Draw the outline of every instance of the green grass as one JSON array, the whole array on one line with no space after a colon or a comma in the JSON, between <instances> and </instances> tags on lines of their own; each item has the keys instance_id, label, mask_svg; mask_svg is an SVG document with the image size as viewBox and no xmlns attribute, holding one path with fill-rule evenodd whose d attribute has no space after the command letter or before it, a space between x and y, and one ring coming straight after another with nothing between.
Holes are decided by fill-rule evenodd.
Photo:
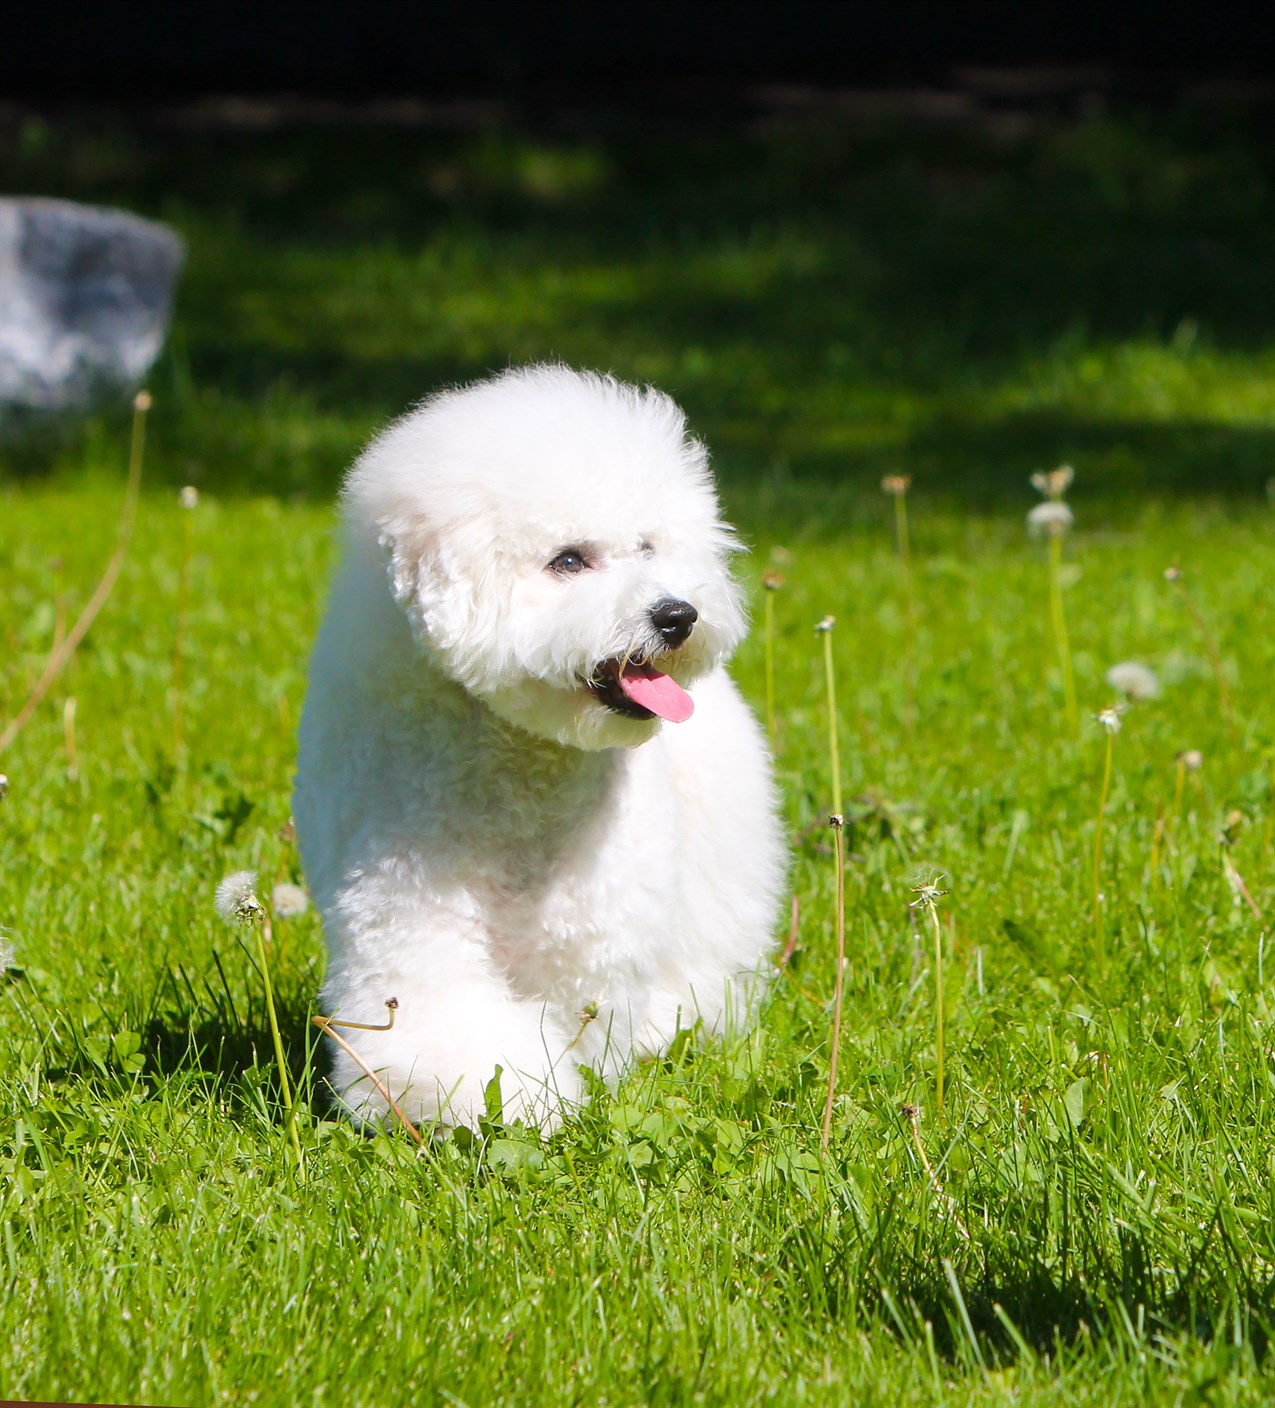
<instances>
[{"instance_id":1,"label":"green grass","mask_svg":"<svg viewBox=\"0 0 1275 1408\"><path fill-rule=\"evenodd\" d=\"M1270 148L1214 114L1043 124L1009 151L971 134L834 128L559 138L369 132L243 134L30 127L10 152L23 185L130 203L178 222L192 249L172 348L157 372L146 492L121 582L70 669L0 765L0 917L20 966L0 982L0 1393L7 1397L135 1402L1263 1403L1275 1387L1267 1355L1275 1308L1275 1017L1263 923L1227 884L1217 837L1230 813L1230 858L1268 921L1275 912L1275 729L1270 706L1275 367L1264 339L1275 297L1267 260ZM667 384L715 449L728 509L754 548L744 569L760 616L760 572L775 565L777 749L802 939L754 1034L724 1048L692 1038L592 1103L550 1142L499 1125L421 1152L404 1137L362 1138L324 1115L309 1017L323 964L316 917L277 921L271 974L294 1078L307 1178L298 1180L285 1129L254 945L215 919L211 891L228 870L299 878L286 826L305 663L332 561L330 487L373 426L438 380L549 352ZM59 593L77 609L110 555L123 481L127 423L107 416L77 436L12 452L0 492L0 722L15 713L51 646ZM831 1018L834 887L820 617L832 613L849 860L845 1029L829 1159L818 1158ZM1078 468L1063 580L1083 730L1070 740L1050 628L1047 549L1025 537L1029 471L1068 456ZM1132 657L1158 669L1163 695L1131 710L1116 741L1103 844L1106 964L1096 962L1090 880L1105 740L1088 715L1110 702L1104 670ZM946 1111L934 1110L933 933L908 908L917 874L945 874ZM183 746L172 747L172 646L184 525L174 487L199 482L184 653ZM916 625L910 628L881 472L908 471ZM1238 725L1227 726L1204 643L1162 571L1176 562L1219 643ZM1156 818L1172 818L1178 750L1204 752L1153 875ZM760 710L764 642L754 633L735 673ZM62 713L74 695L78 775L69 776Z\"/></svg>"}]
</instances>

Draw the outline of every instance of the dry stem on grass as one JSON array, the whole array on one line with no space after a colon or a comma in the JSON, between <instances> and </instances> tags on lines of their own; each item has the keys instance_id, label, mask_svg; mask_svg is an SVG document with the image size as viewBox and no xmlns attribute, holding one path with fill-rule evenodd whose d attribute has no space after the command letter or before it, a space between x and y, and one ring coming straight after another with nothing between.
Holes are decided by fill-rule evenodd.
<instances>
[{"instance_id":1,"label":"dry stem on grass","mask_svg":"<svg viewBox=\"0 0 1275 1408\"><path fill-rule=\"evenodd\" d=\"M128 477L121 512L116 546L101 578L91 597L69 632L55 642L45 669L20 710L0 734L0 754L9 747L25 726L71 658L109 597L121 570L131 536L139 494L143 461L145 422L151 403L150 394L144 391L135 396Z\"/></svg>"}]
</instances>

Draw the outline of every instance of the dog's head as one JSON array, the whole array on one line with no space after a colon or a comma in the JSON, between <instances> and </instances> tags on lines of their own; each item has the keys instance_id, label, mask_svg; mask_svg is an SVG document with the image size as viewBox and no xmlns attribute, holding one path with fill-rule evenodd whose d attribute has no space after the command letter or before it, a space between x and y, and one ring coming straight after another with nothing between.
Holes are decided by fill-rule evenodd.
<instances>
[{"instance_id":1,"label":"dog's head","mask_svg":"<svg viewBox=\"0 0 1275 1408\"><path fill-rule=\"evenodd\" d=\"M422 645L450 676L503 717L534 734L583 748L638 745L664 721L680 722L692 711L694 682L731 653L744 631L740 598L726 565L735 546L731 530L720 521L704 447L687 435L684 415L661 393L554 365L521 369L429 400L375 441L352 470L344 495L355 533L373 533L387 551L391 584Z\"/></svg>"}]
</instances>

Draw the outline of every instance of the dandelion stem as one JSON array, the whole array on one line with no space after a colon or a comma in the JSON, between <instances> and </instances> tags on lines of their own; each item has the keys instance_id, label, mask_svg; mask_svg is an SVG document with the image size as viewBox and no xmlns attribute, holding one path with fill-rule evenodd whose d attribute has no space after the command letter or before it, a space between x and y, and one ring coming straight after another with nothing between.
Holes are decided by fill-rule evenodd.
<instances>
[{"instance_id":1,"label":"dandelion stem","mask_svg":"<svg viewBox=\"0 0 1275 1408\"><path fill-rule=\"evenodd\" d=\"M919 1108L915 1106L904 1106L903 1113L910 1125L914 1145L933 1191L938 1198L948 1209L958 1231L966 1241L970 1241L970 1234L959 1214L956 1203L944 1188L925 1151L919 1130L920 1116Z\"/></svg>"},{"instance_id":2,"label":"dandelion stem","mask_svg":"<svg viewBox=\"0 0 1275 1408\"><path fill-rule=\"evenodd\" d=\"M833 813L838 815L842 813L841 771L839 747L839 725L836 698L831 622L823 631L825 676L829 718L829 744L832 802Z\"/></svg>"},{"instance_id":3,"label":"dandelion stem","mask_svg":"<svg viewBox=\"0 0 1275 1408\"><path fill-rule=\"evenodd\" d=\"M254 926L257 939L258 960L261 968L268 1018L286 1114L286 1125L300 1176L304 1182L304 1163L295 1120L295 1106L278 1022L268 964L266 946L272 939L272 925L268 914L263 914L261 922Z\"/></svg>"},{"instance_id":4,"label":"dandelion stem","mask_svg":"<svg viewBox=\"0 0 1275 1408\"><path fill-rule=\"evenodd\" d=\"M945 1049L944 956L941 926L936 905L930 905L929 912L934 934L935 986L936 1066L936 1108L939 1114L943 1113L945 1101Z\"/></svg>"},{"instance_id":5,"label":"dandelion stem","mask_svg":"<svg viewBox=\"0 0 1275 1408\"><path fill-rule=\"evenodd\" d=\"M916 616L911 564L906 481L902 481L904 486L894 495L896 536L904 594L905 616L905 645L903 666L904 688L904 722L910 731L915 725L915 677L916 669L915 650Z\"/></svg>"},{"instance_id":6,"label":"dandelion stem","mask_svg":"<svg viewBox=\"0 0 1275 1408\"><path fill-rule=\"evenodd\" d=\"M64 703L63 712L64 744L67 757L67 779L73 783L79 776L79 764L76 744L75 723L77 703L75 695L68 695Z\"/></svg>"},{"instance_id":7,"label":"dandelion stem","mask_svg":"<svg viewBox=\"0 0 1275 1408\"><path fill-rule=\"evenodd\" d=\"M1176 762L1175 790L1173 808L1172 826L1174 843L1176 844L1181 821L1181 817L1186 771L1186 767L1183 755L1179 755Z\"/></svg>"},{"instance_id":8,"label":"dandelion stem","mask_svg":"<svg viewBox=\"0 0 1275 1408\"><path fill-rule=\"evenodd\" d=\"M1209 656L1219 695L1219 702L1229 727L1235 731L1236 722L1217 644L1203 616L1184 583L1181 570L1174 567L1166 570L1165 575L1177 592L1191 617L1201 637Z\"/></svg>"},{"instance_id":9,"label":"dandelion stem","mask_svg":"<svg viewBox=\"0 0 1275 1408\"><path fill-rule=\"evenodd\" d=\"M1149 888L1153 893L1157 886L1160 860L1166 827L1166 820L1162 804L1157 804L1157 814L1154 826L1150 856L1149 877Z\"/></svg>"},{"instance_id":10,"label":"dandelion stem","mask_svg":"<svg viewBox=\"0 0 1275 1408\"><path fill-rule=\"evenodd\" d=\"M845 961L845 874L842 831L844 822L840 814L834 814L829 821L833 831L836 878L835 930L836 934L836 966L834 988L833 1026L827 1092L823 1116L821 1139L821 1156L826 1157L830 1143L833 1108L835 1096L842 1023Z\"/></svg>"},{"instance_id":11,"label":"dandelion stem","mask_svg":"<svg viewBox=\"0 0 1275 1408\"><path fill-rule=\"evenodd\" d=\"M179 753L182 739L183 675L183 651L194 528L194 512L184 509L182 513L183 523L182 554L180 562L173 644L172 665L173 706L172 737L174 756Z\"/></svg>"},{"instance_id":12,"label":"dandelion stem","mask_svg":"<svg viewBox=\"0 0 1275 1408\"><path fill-rule=\"evenodd\" d=\"M765 591L764 596L765 695L768 736L772 753L775 747L774 664L774 591Z\"/></svg>"},{"instance_id":13,"label":"dandelion stem","mask_svg":"<svg viewBox=\"0 0 1275 1408\"><path fill-rule=\"evenodd\" d=\"M1065 619L1061 578L1062 552L1062 535L1052 532L1049 539L1049 566L1051 611L1053 632L1058 653L1063 682L1065 708L1068 728L1073 738L1079 735L1079 718L1069 640Z\"/></svg>"},{"instance_id":14,"label":"dandelion stem","mask_svg":"<svg viewBox=\"0 0 1275 1408\"><path fill-rule=\"evenodd\" d=\"M19 712L0 733L0 753L4 752L23 729L73 655L109 597L121 570L131 536L139 494L143 461L146 416L150 406L149 394L142 392L135 399L128 475L118 527L116 546L91 597L69 632L59 640L51 652L43 672Z\"/></svg>"},{"instance_id":15,"label":"dandelion stem","mask_svg":"<svg viewBox=\"0 0 1275 1408\"><path fill-rule=\"evenodd\" d=\"M910 625L914 617L914 601L912 583L909 529L906 502L906 491L894 495L896 527L896 535L905 595L907 617Z\"/></svg>"},{"instance_id":16,"label":"dandelion stem","mask_svg":"<svg viewBox=\"0 0 1275 1408\"><path fill-rule=\"evenodd\" d=\"M1114 743L1114 729L1107 729L1104 765L1095 830L1093 861L1093 911L1095 935L1095 952L1098 969L1102 970L1105 960L1101 886L1102 845L1105 816L1113 767Z\"/></svg>"}]
</instances>

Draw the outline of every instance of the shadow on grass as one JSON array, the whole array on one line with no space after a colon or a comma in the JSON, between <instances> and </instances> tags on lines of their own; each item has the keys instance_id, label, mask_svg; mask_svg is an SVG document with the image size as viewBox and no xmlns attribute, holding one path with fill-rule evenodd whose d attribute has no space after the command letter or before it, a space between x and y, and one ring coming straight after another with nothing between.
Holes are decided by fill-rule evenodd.
<instances>
[{"instance_id":1,"label":"shadow on grass","mask_svg":"<svg viewBox=\"0 0 1275 1408\"><path fill-rule=\"evenodd\" d=\"M572 128L491 126L466 130L295 126L269 131L71 118L7 138L13 186L132 207L175 223L191 247L172 345L155 376L152 474L170 483L202 482L219 492L326 493L372 430L434 387L525 360L554 356L665 386L683 402L729 482L749 483L781 467L796 480L874 485L879 474L905 468L969 501L1019 488L1025 470L1066 456L1094 461L1118 489L1252 493L1269 478L1275 432L1226 396L1238 367L1260 380L1275 318L1275 268L1267 256L1275 199L1271 112L1182 107L1078 119L1033 112L1011 141L997 125L755 112L748 121L675 124L642 114L593 115ZM1211 404L1184 411L1193 358L1202 359L1215 390ZM37 474L70 452L41 448L5 457L12 472ZM1145 352L1123 368L1101 363L1103 352L1130 345ZM1034 399L1038 410L1006 410L1005 397Z\"/></svg>"},{"instance_id":2,"label":"shadow on grass","mask_svg":"<svg viewBox=\"0 0 1275 1408\"><path fill-rule=\"evenodd\" d=\"M1065 1348L1104 1336L1136 1353L1156 1337L1186 1336L1239 1355L1232 1337L1242 1328L1242 1343L1260 1365L1268 1356L1275 1319L1275 1280L1256 1280L1229 1242L1220 1211L1202 1229L1187 1259L1170 1263L1151 1238L1128 1227L1121 1231L1118 1245L1101 1245L1082 1217L1068 1222L1059 1238L1043 1226L1022 1230L1041 1248L1052 1241L1050 1265L1038 1256L1015 1257L980 1248L978 1270L956 1273L948 1264L917 1246L914 1229L890 1242L895 1230L888 1215L877 1229L872 1248L811 1255L824 1233L793 1238L786 1261L801 1297L833 1320L870 1313L924 1353L928 1340L940 1356L970 1369L1004 1366L1026 1355L1053 1356ZM881 1252L889 1244L900 1259L884 1264Z\"/></svg>"}]
</instances>

